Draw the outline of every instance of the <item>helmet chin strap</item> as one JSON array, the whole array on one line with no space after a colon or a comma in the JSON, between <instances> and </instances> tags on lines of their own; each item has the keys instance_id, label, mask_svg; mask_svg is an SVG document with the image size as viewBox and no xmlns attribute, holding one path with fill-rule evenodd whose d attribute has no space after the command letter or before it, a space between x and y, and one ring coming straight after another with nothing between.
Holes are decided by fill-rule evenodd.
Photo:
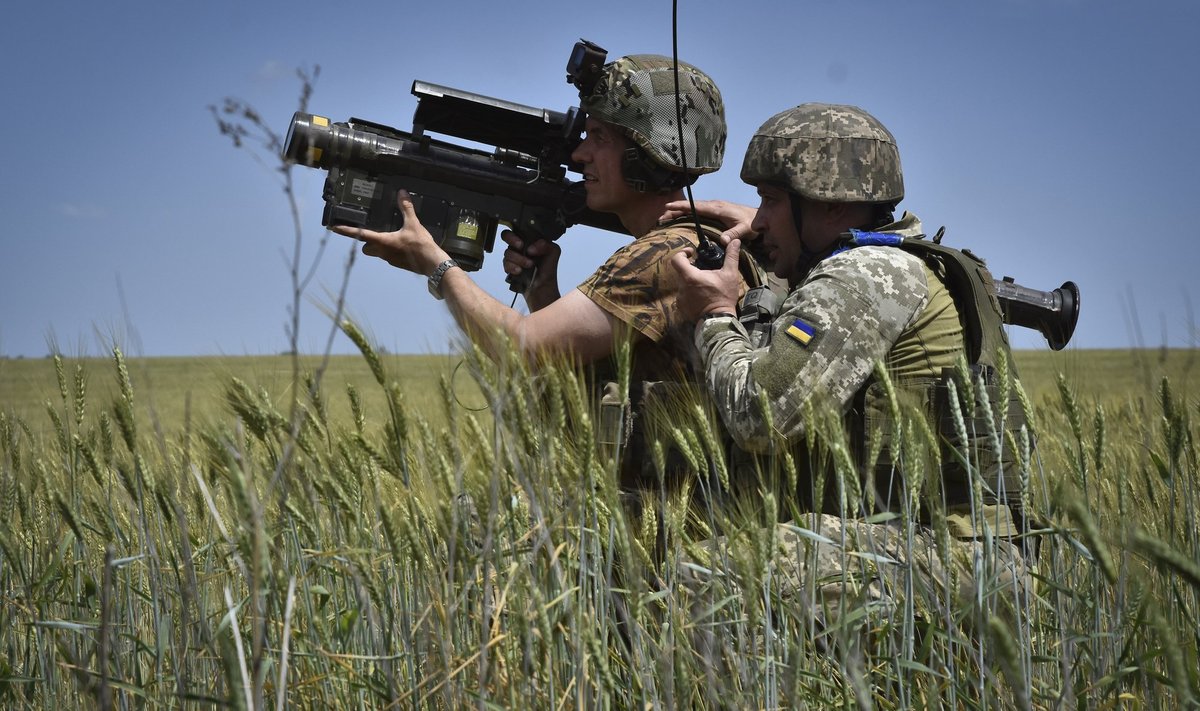
<instances>
[{"instance_id":1,"label":"helmet chin strap","mask_svg":"<svg viewBox=\"0 0 1200 711\"><path fill-rule=\"evenodd\" d=\"M809 249L803 234L803 210L800 196L789 192L789 199L797 236L800 241L801 253L797 258L795 267L801 278L805 277L815 266L846 243L840 239L835 239L824 249L818 252ZM882 203L877 205L875 213L869 222L858 228L864 231L873 231L893 222L894 203Z\"/></svg>"},{"instance_id":2,"label":"helmet chin strap","mask_svg":"<svg viewBox=\"0 0 1200 711\"><path fill-rule=\"evenodd\" d=\"M800 244L801 252L796 261L796 273L800 279L806 277L816 265L834 250L834 244L821 251L810 250L804 238L803 229L803 210L800 196L794 193L788 193L795 230Z\"/></svg>"}]
</instances>

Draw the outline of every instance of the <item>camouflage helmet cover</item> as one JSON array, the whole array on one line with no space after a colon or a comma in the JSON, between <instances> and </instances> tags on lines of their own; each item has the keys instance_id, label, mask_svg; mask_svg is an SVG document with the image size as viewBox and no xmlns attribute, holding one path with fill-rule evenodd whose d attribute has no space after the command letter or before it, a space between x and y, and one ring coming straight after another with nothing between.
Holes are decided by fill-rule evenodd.
<instances>
[{"instance_id":1,"label":"camouflage helmet cover","mask_svg":"<svg viewBox=\"0 0 1200 711\"><path fill-rule=\"evenodd\" d=\"M750 141L739 177L748 184L777 183L804 197L824 202L860 202L875 203L898 202L904 195L903 180L898 149L894 137L875 117L855 106L808 103L778 113L763 124Z\"/></svg>"},{"instance_id":2,"label":"camouflage helmet cover","mask_svg":"<svg viewBox=\"0 0 1200 711\"><path fill-rule=\"evenodd\" d=\"M688 174L704 174L716 171L721 166L727 133L723 103L719 90L711 78L689 63L679 62L679 87L682 97L680 107L686 153L681 157L679 149L679 132L676 125L675 82L672 58L659 55L628 55L605 65L592 93L581 99L581 108L591 117L616 125L657 163L674 171L684 171L684 158Z\"/></svg>"}]
</instances>

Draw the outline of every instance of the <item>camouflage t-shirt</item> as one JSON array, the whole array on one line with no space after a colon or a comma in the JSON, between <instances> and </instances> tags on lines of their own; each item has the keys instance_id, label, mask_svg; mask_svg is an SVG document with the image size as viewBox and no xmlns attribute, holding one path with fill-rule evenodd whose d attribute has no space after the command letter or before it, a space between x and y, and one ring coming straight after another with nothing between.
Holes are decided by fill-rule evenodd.
<instances>
[{"instance_id":1,"label":"camouflage t-shirt","mask_svg":"<svg viewBox=\"0 0 1200 711\"><path fill-rule=\"evenodd\" d=\"M669 263L670 257L686 247L695 247L699 243L693 227L686 225L668 225L654 230L619 249L578 288L588 298L635 333L632 344L633 380L670 380L685 376L692 371L691 354L691 338L693 323L681 323L675 305L679 288L679 274Z\"/></svg>"},{"instance_id":2,"label":"camouflage t-shirt","mask_svg":"<svg viewBox=\"0 0 1200 711\"><path fill-rule=\"evenodd\" d=\"M827 258L816 267L801 286L790 293L772 326L772 340L767 347L753 348L742 325L734 319L710 319L695 331L695 343L704 367L706 384L734 441L748 450L761 451L769 445L768 426L758 403L761 396L768 402L773 429L792 442L803 436L803 404L810 399L847 411L854 397L910 325L923 313L930 296L927 272L921 259L894 247L859 247Z\"/></svg>"}]
</instances>

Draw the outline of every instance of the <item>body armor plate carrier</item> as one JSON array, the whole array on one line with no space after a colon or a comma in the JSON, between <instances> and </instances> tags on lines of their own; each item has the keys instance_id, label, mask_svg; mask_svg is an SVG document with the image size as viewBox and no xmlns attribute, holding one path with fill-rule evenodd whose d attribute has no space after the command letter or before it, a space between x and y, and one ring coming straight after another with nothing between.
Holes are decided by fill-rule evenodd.
<instances>
[{"instance_id":1,"label":"body armor plate carrier","mask_svg":"<svg viewBox=\"0 0 1200 711\"><path fill-rule=\"evenodd\" d=\"M1016 450L1028 423L1015 386L1016 374L992 277L983 261L967 250L959 250L940 245L941 230L935 239L903 238L891 233L851 233L848 247L874 244L895 246L922 259L942 279L959 311L966 355L960 367L945 369L941 374L893 383L901 407L915 406L925 411L940 447L941 470L925 472L921 502L944 501L943 512L953 534L963 537L982 536L985 524L995 536L1014 536L1024 528L1025 479ZM894 413L885 384L873 375L857 395L848 423L866 479L868 471L877 509L899 511L906 466L915 466L894 456L891 445ZM927 523L935 514L925 502L919 516Z\"/></svg>"}]
</instances>

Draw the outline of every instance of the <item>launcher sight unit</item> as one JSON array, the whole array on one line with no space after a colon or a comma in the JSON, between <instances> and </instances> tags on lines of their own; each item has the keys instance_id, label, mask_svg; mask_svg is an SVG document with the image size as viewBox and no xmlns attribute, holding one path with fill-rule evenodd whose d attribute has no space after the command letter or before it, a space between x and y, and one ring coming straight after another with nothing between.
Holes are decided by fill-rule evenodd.
<instances>
[{"instance_id":1,"label":"launcher sight unit","mask_svg":"<svg viewBox=\"0 0 1200 711\"><path fill-rule=\"evenodd\" d=\"M384 232L400 229L404 222L395 197L399 189L409 190L419 219L445 251L468 271L481 268L485 253L492 251L498 225L508 225L528 242L557 239L570 225L581 224L617 232L626 232L615 216L588 210L582 181L567 180L566 172L581 172L569 156L581 140L585 115L576 106L562 112L528 106L416 80L410 89L418 101L411 132L356 118L336 123L323 116L295 112L285 140L284 158L309 167L325 169L323 226L346 225ZM567 81L580 88L593 85L607 53L584 39L576 44L567 67ZM485 151L430 137L431 132L494 147ZM527 273L508 279L511 290L522 293L530 281Z\"/></svg>"}]
</instances>

